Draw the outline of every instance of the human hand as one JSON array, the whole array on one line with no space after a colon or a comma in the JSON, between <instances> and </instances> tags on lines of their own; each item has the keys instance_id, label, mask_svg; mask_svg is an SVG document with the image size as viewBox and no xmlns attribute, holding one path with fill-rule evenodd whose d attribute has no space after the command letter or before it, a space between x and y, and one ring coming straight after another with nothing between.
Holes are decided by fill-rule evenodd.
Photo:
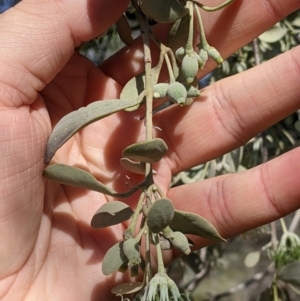
<instances>
[{"instance_id":1,"label":"human hand","mask_svg":"<svg viewBox=\"0 0 300 301\"><path fill-rule=\"evenodd\" d=\"M0 178L1 200L0 207L1 254L0 271L1 283L0 296L1 300L113 300L109 289L124 276L118 274L105 278L101 272L101 262L106 251L112 244L122 239L123 226L102 230L94 230L89 225L92 215L107 199L98 193L65 186L44 180L42 176L45 145L53 125L64 115L95 100L117 98L123 85L134 75L141 72L143 57L138 47L124 50L106 62L98 69L73 50L81 43L101 34L115 21L127 5L128 1L116 2L115 7L110 0L94 0L68 1L24 0L15 7L0 16L0 33L2 66L0 72L1 109L0 128L1 174ZM299 46L269 62L239 75L221 81L205 89L199 99L190 107L173 107L154 115L154 125L162 129L159 134L169 145L167 157L160 162L155 180L166 192L172 174L209 160L239 146L261 131L298 109L300 105L299 78ZM299 150L296 149L278 158L244 173L224 176L193 184L170 189L168 195L178 209L196 212L213 223L223 237L229 237L274 220L299 208ZM119 113L88 126L61 148L54 158L55 162L81 166L96 175L98 179L118 190L124 189L125 171L117 164L122 149L144 133L143 123L137 117L141 116L141 111L130 113ZM231 5L229 9L204 16L208 40L226 57L285 16L300 7L299 0L290 0L281 5L278 1L240 1ZM207 242L198 239L196 247L202 246ZM166 251L166 259L172 259L172 253ZM212 62L204 72L209 72L213 67Z\"/></svg>"}]
</instances>

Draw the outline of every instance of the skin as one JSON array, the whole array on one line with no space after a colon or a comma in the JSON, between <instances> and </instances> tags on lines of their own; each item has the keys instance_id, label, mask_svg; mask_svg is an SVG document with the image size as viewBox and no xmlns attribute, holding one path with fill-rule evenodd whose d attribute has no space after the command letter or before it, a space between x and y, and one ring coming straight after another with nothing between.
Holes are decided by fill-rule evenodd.
<instances>
[{"instance_id":1,"label":"skin","mask_svg":"<svg viewBox=\"0 0 300 301\"><path fill-rule=\"evenodd\" d=\"M139 41L135 41L134 48L122 50L98 69L74 50L83 42L100 35L113 24L127 6L129 1L111 0L77 0L75 6L73 0L24 0L0 16L1 67L0 72L0 196L0 300L92 300L115 300L109 291L117 283L125 279L119 273L105 278L101 272L101 262L107 249L122 238L123 225L101 230L90 229L89 223L96 210L108 200L99 193L64 186L45 180L42 176L45 145L52 128L62 116L95 100L118 98L122 86L143 68L143 59ZM258 133L300 108L299 78L300 74L300 46L268 62L238 75L220 81L205 89L200 97L191 107L183 108L174 106L155 115L153 124L163 130L153 132L164 139L169 147L169 152L156 168L155 181L166 193L178 209L196 212L211 221L223 237L229 237L269 222L292 212L300 207L300 150L297 148L273 160L243 173L219 177L167 190L171 175L227 152L241 145ZM53 161L82 167L91 172L100 180L119 191L125 191L126 173L119 165L120 153L125 146L144 137L144 125L138 119L144 111L138 111L130 114L124 112L111 116L84 129L57 152ZM208 40L226 57L287 15L300 7L299 0L250 0L246 1L238 0L222 11L203 15ZM215 66L211 61L199 76L205 75ZM195 247L204 246L208 241L198 239ZM166 261L172 259L173 253L165 252ZM133 206L137 195L127 201ZM162 27L159 31L162 39L166 32ZM209 5L218 5L220 1L210 1Z\"/></svg>"}]
</instances>

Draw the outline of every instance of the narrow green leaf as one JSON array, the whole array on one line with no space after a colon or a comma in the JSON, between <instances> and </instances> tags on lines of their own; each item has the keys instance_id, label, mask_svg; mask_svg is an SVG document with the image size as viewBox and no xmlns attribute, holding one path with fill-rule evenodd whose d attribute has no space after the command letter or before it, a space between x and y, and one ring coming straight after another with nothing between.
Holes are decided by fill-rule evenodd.
<instances>
[{"instance_id":1,"label":"narrow green leaf","mask_svg":"<svg viewBox=\"0 0 300 301\"><path fill-rule=\"evenodd\" d=\"M127 257L125 255L123 251L123 242L119 242L110 248L105 255L103 259L102 266L102 273L105 275L109 275L115 272L127 261Z\"/></svg>"},{"instance_id":2,"label":"narrow green leaf","mask_svg":"<svg viewBox=\"0 0 300 301\"><path fill-rule=\"evenodd\" d=\"M93 217L91 222L91 226L94 228L102 228L118 224L123 222L127 220L131 217L134 212L133 211L128 205L123 202L117 201L112 201L107 203L106 203L99 208Z\"/></svg>"},{"instance_id":3,"label":"narrow green leaf","mask_svg":"<svg viewBox=\"0 0 300 301\"><path fill-rule=\"evenodd\" d=\"M111 293L117 295L119 294L122 295L130 294L135 293L141 290L143 287L144 286L142 282L130 282L128 283L123 283L112 288Z\"/></svg>"},{"instance_id":4,"label":"narrow green leaf","mask_svg":"<svg viewBox=\"0 0 300 301\"><path fill-rule=\"evenodd\" d=\"M121 100L115 99L99 101L95 101L86 107L81 108L68 114L61 119L54 128L48 140L44 159L46 164L48 164L54 155L57 150L68 140L76 133L81 129L89 124L121 110L137 105L138 101L134 98L128 98L133 100Z\"/></svg>"},{"instance_id":5,"label":"narrow green leaf","mask_svg":"<svg viewBox=\"0 0 300 301\"><path fill-rule=\"evenodd\" d=\"M46 167L43 173L44 177L51 180L58 182L62 184L68 185L81 188L86 189L97 191L105 194L113 196L117 194L115 191L98 181L93 175L86 171L82 169L62 164L53 164Z\"/></svg>"},{"instance_id":6,"label":"narrow green leaf","mask_svg":"<svg viewBox=\"0 0 300 301\"><path fill-rule=\"evenodd\" d=\"M295 261L297 262L292 262L284 266L279 270L278 274L278 278L283 281L293 285L300 286L300 261Z\"/></svg>"},{"instance_id":7,"label":"narrow green leaf","mask_svg":"<svg viewBox=\"0 0 300 301\"><path fill-rule=\"evenodd\" d=\"M150 141L148 141L138 142L127 147L123 150L122 155L127 158L148 163L152 163L157 162L165 155L168 149L167 145L166 144L162 139L158 138L155 138Z\"/></svg>"},{"instance_id":8,"label":"narrow green leaf","mask_svg":"<svg viewBox=\"0 0 300 301\"><path fill-rule=\"evenodd\" d=\"M174 217L169 227L174 231L179 231L185 234L191 234L199 236L208 239L225 242L225 240L219 234L214 226L208 221L202 217L193 213L177 210L176 209L174 213Z\"/></svg>"}]
</instances>

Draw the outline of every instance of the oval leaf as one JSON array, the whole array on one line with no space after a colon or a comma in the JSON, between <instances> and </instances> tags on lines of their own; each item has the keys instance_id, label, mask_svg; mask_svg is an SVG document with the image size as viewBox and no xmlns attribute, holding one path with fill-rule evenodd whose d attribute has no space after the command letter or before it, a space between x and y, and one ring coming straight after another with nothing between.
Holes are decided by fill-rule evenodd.
<instances>
[{"instance_id":1,"label":"oval leaf","mask_svg":"<svg viewBox=\"0 0 300 301\"><path fill-rule=\"evenodd\" d=\"M202 217L197 215L193 213L177 210L175 210L173 219L169 227L174 231L179 231L185 234L191 234L199 236L208 239L225 242L225 240L219 234L214 226L208 221Z\"/></svg>"},{"instance_id":2,"label":"oval leaf","mask_svg":"<svg viewBox=\"0 0 300 301\"><path fill-rule=\"evenodd\" d=\"M145 163L143 162L136 162L131 160L127 158L121 158L120 160L120 164L126 169L131 172L139 174L145 174Z\"/></svg>"},{"instance_id":3,"label":"oval leaf","mask_svg":"<svg viewBox=\"0 0 300 301\"><path fill-rule=\"evenodd\" d=\"M141 290L143 287L144 286L142 282L131 282L127 283L123 283L119 285L118 285L111 290L111 293L117 295L119 294L122 295L135 293Z\"/></svg>"},{"instance_id":4,"label":"oval leaf","mask_svg":"<svg viewBox=\"0 0 300 301\"><path fill-rule=\"evenodd\" d=\"M159 138L156 138L150 141L145 141L136 143L129 146L123 150L122 155L127 158L148 163L158 162L166 153L168 149L167 145L166 144L163 140Z\"/></svg>"},{"instance_id":5,"label":"oval leaf","mask_svg":"<svg viewBox=\"0 0 300 301\"><path fill-rule=\"evenodd\" d=\"M140 2L140 7L143 12L147 17L156 21L156 22L163 23L172 23L181 18L188 13L188 9L183 6L178 0L144 0Z\"/></svg>"},{"instance_id":6,"label":"oval leaf","mask_svg":"<svg viewBox=\"0 0 300 301\"><path fill-rule=\"evenodd\" d=\"M154 233L158 233L160 232L168 226L171 222L174 216L174 209L173 205L171 201L167 199L160 199L156 201L155 201L149 210L147 217L147 224L150 230Z\"/></svg>"},{"instance_id":7,"label":"oval leaf","mask_svg":"<svg viewBox=\"0 0 300 301\"><path fill-rule=\"evenodd\" d=\"M82 169L62 164L53 164L47 167L46 167L42 175L48 179L49 179L63 184L81 188L86 189L97 191L111 196L118 195L115 191L98 181L93 175L86 171Z\"/></svg>"},{"instance_id":8,"label":"oval leaf","mask_svg":"<svg viewBox=\"0 0 300 301\"><path fill-rule=\"evenodd\" d=\"M122 202L118 201L113 201L106 203L98 209L98 210L93 217L91 222L91 226L94 228L102 228L118 224L123 222L127 220L132 216L133 212L133 210L126 204Z\"/></svg>"},{"instance_id":9,"label":"oval leaf","mask_svg":"<svg viewBox=\"0 0 300 301\"><path fill-rule=\"evenodd\" d=\"M123 251L123 241L116 244L109 249L105 255L103 259L102 266L102 273L105 275L109 275L115 272L127 261L128 261Z\"/></svg>"},{"instance_id":10,"label":"oval leaf","mask_svg":"<svg viewBox=\"0 0 300 301\"><path fill-rule=\"evenodd\" d=\"M286 265L281 268L278 273L278 278L283 281L293 285L300 286L300 261L295 261L297 262L293 262Z\"/></svg>"},{"instance_id":11,"label":"oval leaf","mask_svg":"<svg viewBox=\"0 0 300 301\"><path fill-rule=\"evenodd\" d=\"M129 46L132 45L133 41L131 30L130 26L126 17L125 14L122 14L120 18L117 20L116 24L118 33L121 40L124 44Z\"/></svg>"},{"instance_id":12,"label":"oval leaf","mask_svg":"<svg viewBox=\"0 0 300 301\"><path fill-rule=\"evenodd\" d=\"M274 43L278 41L286 35L286 30L279 25L280 24L277 24L259 36L258 39L264 42L269 43Z\"/></svg>"},{"instance_id":13,"label":"oval leaf","mask_svg":"<svg viewBox=\"0 0 300 301\"><path fill-rule=\"evenodd\" d=\"M54 128L48 140L46 150L44 161L47 165L54 155L57 150L69 139L76 133L81 129L89 124L94 122L111 114L130 107L134 106L138 104L138 100L124 100L112 99L110 100L96 101L92 103L86 107L81 108L68 114L61 119Z\"/></svg>"}]
</instances>

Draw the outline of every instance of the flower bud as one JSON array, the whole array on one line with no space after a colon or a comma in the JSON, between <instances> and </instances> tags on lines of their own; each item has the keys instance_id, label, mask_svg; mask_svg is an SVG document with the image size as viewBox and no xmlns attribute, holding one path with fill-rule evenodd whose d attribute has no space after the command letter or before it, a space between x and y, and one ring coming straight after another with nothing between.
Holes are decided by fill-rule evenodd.
<instances>
[{"instance_id":1,"label":"flower bud","mask_svg":"<svg viewBox=\"0 0 300 301\"><path fill-rule=\"evenodd\" d=\"M174 233L173 231L174 237L174 239L170 240L171 244L177 249L181 251L185 254L187 255L191 253L191 250L188 241L187 237L181 232L177 231L175 231Z\"/></svg>"},{"instance_id":2,"label":"flower bud","mask_svg":"<svg viewBox=\"0 0 300 301\"><path fill-rule=\"evenodd\" d=\"M180 62L182 62L183 59L185 55L185 51L183 47L181 47L177 49L175 53L175 55L176 59Z\"/></svg>"},{"instance_id":3,"label":"flower bud","mask_svg":"<svg viewBox=\"0 0 300 301\"><path fill-rule=\"evenodd\" d=\"M182 61L181 70L182 68L182 73L187 83L189 84L193 82L196 76L199 69L199 64L198 60L199 56L195 53L193 53L190 55L186 54L183 59Z\"/></svg>"},{"instance_id":4,"label":"flower bud","mask_svg":"<svg viewBox=\"0 0 300 301\"><path fill-rule=\"evenodd\" d=\"M210 56L217 64L221 64L223 61L223 59L218 51L213 47L209 47L208 51L207 49L208 56Z\"/></svg>"},{"instance_id":5,"label":"flower bud","mask_svg":"<svg viewBox=\"0 0 300 301\"><path fill-rule=\"evenodd\" d=\"M153 97L156 98L161 98L166 97L168 88L169 86L169 84L165 83L158 83L153 86Z\"/></svg>"},{"instance_id":6,"label":"flower bud","mask_svg":"<svg viewBox=\"0 0 300 301\"><path fill-rule=\"evenodd\" d=\"M184 105L185 104L185 100L187 96L187 92L186 89L183 84L182 84L178 82L173 82L175 83L170 84L167 91L167 94L171 101L180 105Z\"/></svg>"}]
</instances>

